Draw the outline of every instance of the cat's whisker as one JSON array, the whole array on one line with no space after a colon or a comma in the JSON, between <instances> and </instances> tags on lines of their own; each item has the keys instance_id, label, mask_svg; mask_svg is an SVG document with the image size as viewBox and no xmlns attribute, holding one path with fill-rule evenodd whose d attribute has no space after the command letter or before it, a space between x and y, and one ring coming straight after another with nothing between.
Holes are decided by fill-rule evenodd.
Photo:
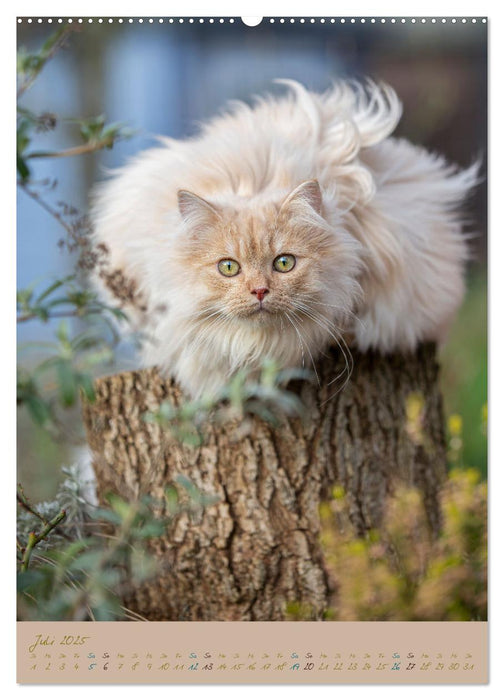
<instances>
[{"instance_id":1,"label":"cat's whisker","mask_svg":"<svg viewBox=\"0 0 504 700\"><path fill-rule=\"evenodd\" d=\"M186 331L182 335L178 336L176 341L179 346L183 344L183 343L190 334L195 331L194 323L200 322L202 318L210 318L221 315L223 313L219 310L214 310L212 314L208 315L208 310L201 310L192 314L188 316L183 319L184 325L189 326Z\"/></svg>"},{"instance_id":2,"label":"cat's whisker","mask_svg":"<svg viewBox=\"0 0 504 700\"><path fill-rule=\"evenodd\" d=\"M345 369L332 380L329 384L333 383L339 379L345 372L349 373L349 364L346 355L344 351L341 347L338 338L332 334L330 330L325 326L324 326L316 319L312 317L312 320L325 330L335 341L339 347L345 360Z\"/></svg>"},{"instance_id":3,"label":"cat's whisker","mask_svg":"<svg viewBox=\"0 0 504 700\"><path fill-rule=\"evenodd\" d=\"M337 393L343 390L350 379L354 366L353 358L347 344L342 335L336 336L329 328L330 321L326 318L314 310L301 303L295 304L296 308L310 318L333 338L341 352L345 362L345 368L334 378L328 384L328 386L335 383L342 376L346 373L347 377L343 385L339 388Z\"/></svg>"},{"instance_id":4,"label":"cat's whisker","mask_svg":"<svg viewBox=\"0 0 504 700\"><path fill-rule=\"evenodd\" d=\"M338 309L341 312L349 316L357 322L365 331L366 325L361 318L359 318L355 312L348 308L344 309L341 308L341 305L332 304L325 302L320 301L311 295L297 292L296 298L304 299L315 305ZM346 329L339 328L337 329L343 332Z\"/></svg>"},{"instance_id":5,"label":"cat's whisker","mask_svg":"<svg viewBox=\"0 0 504 700\"><path fill-rule=\"evenodd\" d=\"M198 329L193 340L193 344L197 340L201 345L200 338L207 343L211 340L212 336L208 331L213 330L217 327L222 326L229 325L230 319L224 315L221 314L214 318L213 318L211 322L202 326L202 327Z\"/></svg>"},{"instance_id":6,"label":"cat's whisker","mask_svg":"<svg viewBox=\"0 0 504 700\"><path fill-rule=\"evenodd\" d=\"M354 362L352 354L342 334L338 333L334 336L331 332L331 335L336 342L345 360L345 367L347 375L347 378L340 390L343 390L350 379L354 368ZM328 386L336 382L344 374L344 370L342 370L339 375L329 382Z\"/></svg>"},{"instance_id":7,"label":"cat's whisker","mask_svg":"<svg viewBox=\"0 0 504 700\"><path fill-rule=\"evenodd\" d=\"M287 311L285 314L287 318L293 327L298 337L301 351L302 366L304 369L305 365L304 344L302 340L301 336L295 324L290 317L290 316Z\"/></svg>"},{"instance_id":8,"label":"cat's whisker","mask_svg":"<svg viewBox=\"0 0 504 700\"><path fill-rule=\"evenodd\" d=\"M344 338L341 335L340 340L349 355L346 354L344 350L340 347L345 358L346 363L347 367L347 378L341 390L345 387L349 380L353 372L354 366L354 362L353 357ZM337 377L329 382L328 386L335 382L340 377ZM346 360L348 356L349 360Z\"/></svg>"},{"instance_id":9,"label":"cat's whisker","mask_svg":"<svg viewBox=\"0 0 504 700\"><path fill-rule=\"evenodd\" d=\"M194 322L198 320L197 315L189 319L193 322L189 324L189 327L183 335L177 338L178 345L182 347L190 334L194 332L195 336L190 342L191 346L198 339L200 335L205 334L218 323L223 321L228 320L220 310L215 312L206 318L213 318L209 324L204 324L200 327L195 327Z\"/></svg>"},{"instance_id":10,"label":"cat's whisker","mask_svg":"<svg viewBox=\"0 0 504 700\"><path fill-rule=\"evenodd\" d=\"M300 310L307 315L311 313L316 314L319 319L324 322L328 323L333 328L341 333L345 333L345 329L339 326L332 320L325 315L315 309L310 305L309 305L297 299L291 302L293 304Z\"/></svg>"},{"instance_id":11,"label":"cat's whisker","mask_svg":"<svg viewBox=\"0 0 504 700\"><path fill-rule=\"evenodd\" d=\"M309 343L306 342L306 347L310 357L314 371L317 381L319 388L321 385L320 378L317 371L315 362L312 354L310 350ZM294 311L291 311L291 312L297 320L298 317ZM300 327L299 329L299 333L302 337L302 332ZM294 323L293 323L294 326L296 330L296 327Z\"/></svg>"},{"instance_id":12,"label":"cat's whisker","mask_svg":"<svg viewBox=\"0 0 504 700\"><path fill-rule=\"evenodd\" d=\"M302 332L300 328L298 329L294 321L290 318L290 314L286 311L286 316L292 324L300 340L301 344L303 359L303 368L304 366L304 354L302 337ZM310 357L313 368L317 381L319 388L321 385L320 378L317 371L315 362L308 343L306 343L306 348ZM292 312L295 318L297 318L295 312Z\"/></svg>"}]
</instances>

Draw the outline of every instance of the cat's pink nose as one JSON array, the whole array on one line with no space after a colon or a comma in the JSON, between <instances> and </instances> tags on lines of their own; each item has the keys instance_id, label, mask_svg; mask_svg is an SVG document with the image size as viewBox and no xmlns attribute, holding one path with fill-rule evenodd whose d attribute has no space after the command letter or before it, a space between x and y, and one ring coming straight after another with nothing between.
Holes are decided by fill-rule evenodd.
<instances>
[{"instance_id":1,"label":"cat's pink nose","mask_svg":"<svg viewBox=\"0 0 504 700\"><path fill-rule=\"evenodd\" d=\"M257 296L257 299L261 302L262 302L265 296L270 291L265 287L260 287L262 288L258 288L251 290L251 293Z\"/></svg>"}]
</instances>

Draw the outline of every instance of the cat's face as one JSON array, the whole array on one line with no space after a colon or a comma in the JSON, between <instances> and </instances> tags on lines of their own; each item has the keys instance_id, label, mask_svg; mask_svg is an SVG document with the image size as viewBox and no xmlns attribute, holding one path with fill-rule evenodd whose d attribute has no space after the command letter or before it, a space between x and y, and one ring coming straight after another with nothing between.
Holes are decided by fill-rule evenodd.
<instances>
[{"instance_id":1,"label":"cat's face","mask_svg":"<svg viewBox=\"0 0 504 700\"><path fill-rule=\"evenodd\" d=\"M243 208L216 206L187 191L179 191L179 207L186 229L177 251L177 266L186 272L190 288L197 299L197 307L202 319L216 319L231 324L267 325L280 330L309 323L326 325L348 311L355 285L353 277L355 265L350 263L348 245L322 218L322 197L317 181L312 180L301 184L282 202L265 204L255 208L248 206Z\"/></svg>"}]
</instances>

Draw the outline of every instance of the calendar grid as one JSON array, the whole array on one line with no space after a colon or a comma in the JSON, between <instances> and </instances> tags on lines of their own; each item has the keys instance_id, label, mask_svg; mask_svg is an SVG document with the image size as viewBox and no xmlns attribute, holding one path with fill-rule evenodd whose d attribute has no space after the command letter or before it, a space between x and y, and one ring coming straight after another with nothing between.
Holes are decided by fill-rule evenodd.
<instances>
[{"instance_id":1,"label":"calendar grid","mask_svg":"<svg viewBox=\"0 0 504 700\"><path fill-rule=\"evenodd\" d=\"M243 623L237 622L175 623L38 623L18 623L18 683L220 683L224 682L301 684L306 683L447 683L481 684L487 682L487 622L446 623L366 622L358 623Z\"/></svg>"}]
</instances>

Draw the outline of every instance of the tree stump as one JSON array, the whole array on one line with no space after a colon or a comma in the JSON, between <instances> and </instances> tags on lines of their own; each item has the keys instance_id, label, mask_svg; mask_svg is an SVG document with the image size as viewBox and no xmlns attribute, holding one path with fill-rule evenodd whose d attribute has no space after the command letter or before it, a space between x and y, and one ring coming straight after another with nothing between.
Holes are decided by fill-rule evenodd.
<instances>
[{"instance_id":1,"label":"tree stump","mask_svg":"<svg viewBox=\"0 0 504 700\"><path fill-rule=\"evenodd\" d=\"M320 386L302 381L294 386L306 408L308 420L289 418L278 428L252 416L248 434L236 437L235 425L208 425L205 442L199 448L182 445L157 424L144 421L143 413L154 410L166 399L178 405L185 399L174 381L161 378L155 368L100 378L95 382L96 401L84 405L84 418L100 499L110 490L131 501L146 493L161 499L165 487L182 474L204 493L218 496L218 502L204 509L196 520L186 512L178 515L169 536L150 541L160 565L157 577L139 586L126 605L151 620L285 620L287 603L297 602L312 612L312 620L322 619L332 591L319 542L319 503L329 498L334 484L344 488L357 534L380 525L386 499L400 482L420 488L429 522L434 533L440 526L438 492L446 473L444 424L435 347L426 344L409 356L355 353L353 374L345 389L333 396L334 386L328 383L342 370L342 361L335 350L318 364ZM413 396L420 409L416 429L408 419L408 402Z\"/></svg>"}]
</instances>

